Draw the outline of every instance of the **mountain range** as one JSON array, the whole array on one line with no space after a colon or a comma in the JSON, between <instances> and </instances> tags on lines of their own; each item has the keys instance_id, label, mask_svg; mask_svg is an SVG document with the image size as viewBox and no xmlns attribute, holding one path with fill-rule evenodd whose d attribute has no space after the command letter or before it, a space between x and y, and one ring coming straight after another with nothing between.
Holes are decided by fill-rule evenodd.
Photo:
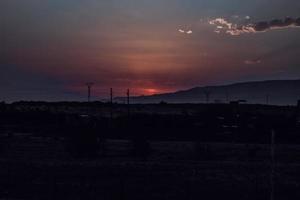
<instances>
[{"instance_id":1,"label":"mountain range","mask_svg":"<svg viewBox=\"0 0 300 200\"><path fill-rule=\"evenodd\" d=\"M130 97L131 103L140 103L144 104L149 103L158 103L162 102L171 103L224 103L232 101L237 101L241 100L250 104L261 104L284 105L295 105L300 98L300 79L298 80L270 80L266 81L246 82L238 83L227 85L197 87L186 90L178 91L173 93L157 94L149 96L140 96ZM124 97L118 97L115 99L119 102L123 102L127 99Z\"/></svg>"}]
</instances>

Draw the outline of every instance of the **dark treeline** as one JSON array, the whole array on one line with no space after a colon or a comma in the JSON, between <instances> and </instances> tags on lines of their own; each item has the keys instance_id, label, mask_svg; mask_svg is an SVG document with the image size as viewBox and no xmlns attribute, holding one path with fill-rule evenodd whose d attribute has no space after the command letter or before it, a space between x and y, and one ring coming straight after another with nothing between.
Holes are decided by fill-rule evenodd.
<instances>
[{"instance_id":1,"label":"dark treeline","mask_svg":"<svg viewBox=\"0 0 300 200\"><path fill-rule=\"evenodd\" d=\"M277 141L281 143L300 143L298 120L299 114L297 107L284 107L253 105L230 105L220 104L202 105L200 110L198 105L181 105L182 109L177 113L166 113L137 111L140 105L131 105L131 111L129 116L125 111L121 114L116 113L113 118L105 114L93 115L74 113L67 113L50 110L58 104L36 102L32 103L28 102L23 104L20 110L20 103L14 104L1 104L0 109L1 130L8 132L26 132L41 136L60 137L66 137L70 138L82 135L81 137L92 137L110 139L138 139L143 138L149 140L193 140L207 142L232 142L255 143L270 143L270 132L273 128L276 132ZM172 110L176 105L171 105L164 104L160 105L149 105L151 110L163 110L169 108ZM84 103L91 108L101 106L110 108L108 104L100 105L96 102L90 104ZM71 107L83 104L80 103L65 103L61 102L59 105ZM122 113L122 108L127 107L121 104L118 112ZM117 105L115 105L115 110L118 110ZM35 105L40 107L29 107Z\"/></svg>"},{"instance_id":2,"label":"dark treeline","mask_svg":"<svg viewBox=\"0 0 300 200\"><path fill-rule=\"evenodd\" d=\"M146 158L150 150L148 140L171 141L193 141L197 143L214 143L218 142L225 143L264 144L270 144L271 140L271 132L275 130L276 136L276 143L287 144L300 144L299 107L282 107L257 105L221 104L194 105L190 104L176 105L169 105L165 103L154 105L130 105L130 107L123 105L114 105L98 103L52 103L32 102L24 102L13 104L6 104L2 103L0 106L0 129L1 133L5 133L3 137L13 137L14 133L25 133L35 136L41 137L64 138L67 150L75 156L85 157L94 156L98 153L104 150L105 140L110 139L122 139L132 141L132 155ZM76 111L69 113L65 112L67 107ZM91 114L87 114L84 110L92 110Z\"/></svg>"}]
</instances>

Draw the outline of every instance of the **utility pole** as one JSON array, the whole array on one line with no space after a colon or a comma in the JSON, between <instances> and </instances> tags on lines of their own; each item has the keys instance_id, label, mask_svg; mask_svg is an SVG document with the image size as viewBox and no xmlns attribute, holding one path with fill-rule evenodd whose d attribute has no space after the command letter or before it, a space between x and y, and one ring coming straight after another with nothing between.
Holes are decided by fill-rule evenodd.
<instances>
[{"instance_id":1,"label":"utility pole","mask_svg":"<svg viewBox=\"0 0 300 200\"><path fill-rule=\"evenodd\" d=\"M130 114L130 89L127 89L127 99L128 113L128 117Z\"/></svg>"},{"instance_id":2,"label":"utility pole","mask_svg":"<svg viewBox=\"0 0 300 200\"><path fill-rule=\"evenodd\" d=\"M269 101L270 97L269 99L269 94L267 94L266 97L266 104L269 105Z\"/></svg>"},{"instance_id":3,"label":"utility pole","mask_svg":"<svg viewBox=\"0 0 300 200\"><path fill-rule=\"evenodd\" d=\"M113 103L113 88L110 88L110 102L112 106Z\"/></svg>"},{"instance_id":4,"label":"utility pole","mask_svg":"<svg viewBox=\"0 0 300 200\"><path fill-rule=\"evenodd\" d=\"M211 92L207 90L204 91L204 92L206 99L206 103L209 103L210 99L210 96Z\"/></svg>"},{"instance_id":5,"label":"utility pole","mask_svg":"<svg viewBox=\"0 0 300 200\"><path fill-rule=\"evenodd\" d=\"M110 88L110 107L111 105L110 113L110 117L112 121L113 115L113 88Z\"/></svg>"},{"instance_id":6,"label":"utility pole","mask_svg":"<svg viewBox=\"0 0 300 200\"><path fill-rule=\"evenodd\" d=\"M130 103L130 90L128 88L127 93L127 105L131 104Z\"/></svg>"},{"instance_id":7,"label":"utility pole","mask_svg":"<svg viewBox=\"0 0 300 200\"><path fill-rule=\"evenodd\" d=\"M95 84L91 82L87 82L89 83L86 83L86 85L88 89L88 95L87 99L88 97L88 102L90 102L91 98L91 92L92 86Z\"/></svg>"},{"instance_id":8,"label":"utility pole","mask_svg":"<svg viewBox=\"0 0 300 200\"><path fill-rule=\"evenodd\" d=\"M274 200L274 191L275 187L273 186L275 186L274 182L275 168L275 132L272 128L271 133L271 152L270 150L271 158L271 165L270 182L270 200Z\"/></svg>"}]
</instances>

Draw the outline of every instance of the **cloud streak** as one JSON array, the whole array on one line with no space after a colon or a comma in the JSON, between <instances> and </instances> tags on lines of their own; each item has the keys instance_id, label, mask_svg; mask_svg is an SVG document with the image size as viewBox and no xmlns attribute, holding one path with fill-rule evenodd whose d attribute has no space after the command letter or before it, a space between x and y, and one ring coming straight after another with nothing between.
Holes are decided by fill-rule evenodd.
<instances>
[{"instance_id":1,"label":"cloud streak","mask_svg":"<svg viewBox=\"0 0 300 200\"><path fill-rule=\"evenodd\" d=\"M188 34L188 35L193 33L193 31L191 30L186 31L182 29L179 29L178 31L183 34Z\"/></svg>"},{"instance_id":2,"label":"cloud streak","mask_svg":"<svg viewBox=\"0 0 300 200\"><path fill-rule=\"evenodd\" d=\"M223 18L217 18L210 20L209 19L209 24L214 26L216 27L215 31L216 33L220 33L224 32L233 36L236 36L248 33L257 33L266 32L271 30L282 29L295 28L299 28L300 26L300 18L295 18L287 17L284 19L274 19L270 21L262 21L254 23L244 24L239 24L231 22Z\"/></svg>"}]
</instances>

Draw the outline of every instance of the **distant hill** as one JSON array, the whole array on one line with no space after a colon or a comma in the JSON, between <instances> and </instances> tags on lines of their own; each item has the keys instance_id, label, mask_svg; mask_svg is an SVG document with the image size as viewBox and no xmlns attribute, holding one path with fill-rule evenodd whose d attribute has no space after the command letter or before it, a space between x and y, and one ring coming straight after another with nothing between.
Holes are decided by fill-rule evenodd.
<instances>
[{"instance_id":1,"label":"distant hill","mask_svg":"<svg viewBox=\"0 0 300 200\"><path fill-rule=\"evenodd\" d=\"M295 105L300 97L300 80L275 80L265 81L251 82L237 83L228 85L216 86L196 87L188 90L180 91L172 93L161 94L146 96L131 97L131 103L159 103L163 101L169 103L203 103L207 102L212 103L218 102L221 103L225 102L241 100L245 100L251 104L265 104L267 103L275 105ZM125 102L125 97L119 97L115 99L120 102Z\"/></svg>"}]
</instances>

